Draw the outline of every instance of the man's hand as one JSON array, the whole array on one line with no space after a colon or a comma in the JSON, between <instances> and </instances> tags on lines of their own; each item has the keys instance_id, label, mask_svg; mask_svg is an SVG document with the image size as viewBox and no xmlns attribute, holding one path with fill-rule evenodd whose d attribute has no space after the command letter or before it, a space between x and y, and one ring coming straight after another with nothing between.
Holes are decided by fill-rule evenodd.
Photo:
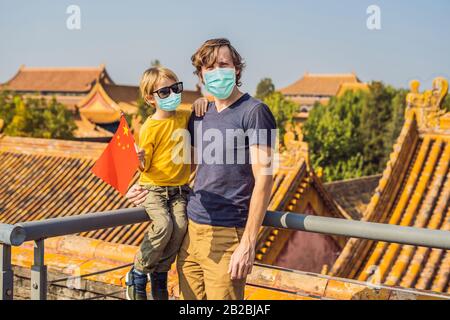
<instances>
[{"instance_id":1,"label":"man's hand","mask_svg":"<svg viewBox=\"0 0 450 320\"><path fill-rule=\"evenodd\" d=\"M202 97L202 98L197 99L194 103L192 107L192 111L194 111L196 116L199 117L203 117L206 112L208 108L208 101L206 98Z\"/></svg>"},{"instance_id":2,"label":"man's hand","mask_svg":"<svg viewBox=\"0 0 450 320\"><path fill-rule=\"evenodd\" d=\"M148 192L145 188L139 185L133 185L128 191L126 195L127 200L132 203L136 206L139 206L144 203L147 196Z\"/></svg>"},{"instance_id":3,"label":"man's hand","mask_svg":"<svg viewBox=\"0 0 450 320\"><path fill-rule=\"evenodd\" d=\"M228 271L232 280L244 279L247 275L251 273L255 258L255 244L250 242L248 239L242 239L239 245L234 252L231 257L229 266Z\"/></svg>"}]
</instances>

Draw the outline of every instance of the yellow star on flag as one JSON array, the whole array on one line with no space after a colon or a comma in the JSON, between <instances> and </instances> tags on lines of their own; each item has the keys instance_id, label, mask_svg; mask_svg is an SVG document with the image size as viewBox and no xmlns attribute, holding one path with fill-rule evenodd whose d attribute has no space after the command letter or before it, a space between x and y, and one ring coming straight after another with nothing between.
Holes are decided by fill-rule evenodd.
<instances>
[{"instance_id":1,"label":"yellow star on flag","mask_svg":"<svg viewBox=\"0 0 450 320\"><path fill-rule=\"evenodd\" d=\"M128 135L128 131L129 131L128 127L124 126L123 127L124 136L125 135L129 136Z\"/></svg>"}]
</instances>

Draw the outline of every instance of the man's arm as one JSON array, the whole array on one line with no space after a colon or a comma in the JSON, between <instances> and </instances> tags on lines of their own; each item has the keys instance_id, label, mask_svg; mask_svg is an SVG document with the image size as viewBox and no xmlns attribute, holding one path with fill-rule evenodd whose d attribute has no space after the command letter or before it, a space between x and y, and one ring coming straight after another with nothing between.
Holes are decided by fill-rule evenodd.
<instances>
[{"instance_id":1,"label":"man's arm","mask_svg":"<svg viewBox=\"0 0 450 320\"><path fill-rule=\"evenodd\" d=\"M254 145L250 147L250 152L252 164L252 169L255 180L255 185L252 194L250 204L248 220L240 243L231 258L228 271L231 275L231 279L244 279L251 271L254 263L257 237L267 210L270 198L273 183L272 162L272 150L269 146L261 145Z\"/></svg>"}]
</instances>

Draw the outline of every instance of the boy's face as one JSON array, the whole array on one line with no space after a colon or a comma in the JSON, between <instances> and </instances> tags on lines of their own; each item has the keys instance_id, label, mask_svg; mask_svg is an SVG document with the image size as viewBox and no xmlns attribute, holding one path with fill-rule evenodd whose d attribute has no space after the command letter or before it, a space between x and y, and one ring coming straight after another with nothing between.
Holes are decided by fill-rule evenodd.
<instances>
[{"instance_id":1,"label":"boy's face","mask_svg":"<svg viewBox=\"0 0 450 320\"><path fill-rule=\"evenodd\" d=\"M204 82L204 77L203 75L205 72L213 70L217 68L235 68L235 67L230 49L226 46L223 46L219 48L216 60L214 64L214 65L208 67L204 66L203 65L201 70L202 78L202 82Z\"/></svg>"},{"instance_id":2,"label":"boy's face","mask_svg":"<svg viewBox=\"0 0 450 320\"><path fill-rule=\"evenodd\" d=\"M174 80L164 77L163 77L156 83L154 92L160 89L165 87L169 87L178 82ZM158 93L154 93L152 94L147 96L147 100L154 105L157 106L156 100L157 94Z\"/></svg>"}]
</instances>

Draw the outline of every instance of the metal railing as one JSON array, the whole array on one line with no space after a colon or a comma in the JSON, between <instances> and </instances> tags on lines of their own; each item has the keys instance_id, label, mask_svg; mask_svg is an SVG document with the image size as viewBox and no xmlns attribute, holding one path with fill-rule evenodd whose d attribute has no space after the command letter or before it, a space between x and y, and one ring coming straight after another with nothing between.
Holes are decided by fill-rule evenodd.
<instances>
[{"instance_id":1,"label":"metal railing","mask_svg":"<svg viewBox=\"0 0 450 320\"><path fill-rule=\"evenodd\" d=\"M15 225L0 224L0 266L1 270L0 279L0 300L13 300L14 290L14 275L11 264L11 246L19 246L26 241L34 241L34 260L31 270L31 300L45 300L47 296L47 269L44 259L44 240L49 238L139 223L148 221L148 216L143 208L133 208L102 212L85 214L74 216L20 223ZM333 235L366 239L448 250L450 249L450 231L435 230L419 228L341 219L291 213L268 211L263 223L264 226Z\"/></svg>"}]
</instances>

